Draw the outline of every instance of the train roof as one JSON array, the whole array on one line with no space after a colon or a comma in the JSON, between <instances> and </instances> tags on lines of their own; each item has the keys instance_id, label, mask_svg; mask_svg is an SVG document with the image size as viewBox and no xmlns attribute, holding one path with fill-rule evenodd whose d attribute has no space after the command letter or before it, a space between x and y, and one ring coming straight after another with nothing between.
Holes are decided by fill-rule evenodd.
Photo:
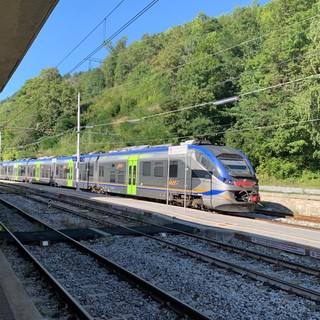
<instances>
[{"instance_id":1,"label":"train roof","mask_svg":"<svg viewBox=\"0 0 320 320\"><path fill-rule=\"evenodd\" d=\"M109 156L126 155L143 153L160 152L167 152L169 147L188 146L188 149L196 149L201 150L205 149L217 157L226 154L243 155L240 151L236 149L224 146L211 145L208 141L189 140L178 144L149 145L126 147L113 150L107 152L84 154L80 154L80 160L85 159L98 157L103 156ZM77 160L77 155L69 155L71 156L51 157L46 157L35 159L24 159L8 161L3 161L2 163L3 165L11 163L19 163L24 164L41 161L45 162L54 160L63 161Z\"/></svg>"},{"instance_id":2,"label":"train roof","mask_svg":"<svg viewBox=\"0 0 320 320\"><path fill-rule=\"evenodd\" d=\"M240 151L234 148L224 146L206 145L207 146L203 146L203 147L211 152L217 157L223 155L223 154L228 155L239 155L240 153Z\"/></svg>"}]
</instances>

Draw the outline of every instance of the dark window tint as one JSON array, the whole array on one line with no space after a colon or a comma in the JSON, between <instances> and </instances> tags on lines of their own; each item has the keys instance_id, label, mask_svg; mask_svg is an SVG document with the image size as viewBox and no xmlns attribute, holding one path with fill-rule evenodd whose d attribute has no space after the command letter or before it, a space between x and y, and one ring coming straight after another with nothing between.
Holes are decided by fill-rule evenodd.
<instances>
[{"instance_id":1,"label":"dark window tint","mask_svg":"<svg viewBox=\"0 0 320 320\"><path fill-rule=\"evenodd\" d=\"M99 177L104 177L104 168L105 167L101 166L99 168Z\"/></svg>"},{"instance_id":2,"label":"dark window tint","mask_svg":"<svg viewBox=\"0 0 320 320\"><path fill-rule=\"evenodd\" d=\"M94 165L93 164L89 164L89 176L93 176L94 174Z\"/></svg>"},{"instance_id":3,"label":"dark window tint","mask_svg":"<svg viewBox=\"0 0 320 320\"><path fill-rule=\"evenodd\" d=\"M151 176L151 162L143 162L142 175L145 176Z\"/></svg>"},{"instance_id":4,"label":"dark window tint","mask_svg":"<svg viewBox=\"0 0 320 320\"><path fill-rule=\"evenodd\" d=\"M154 172L154 176L157 177L163 177L163 162L157 162L155 163Z\"/></svg>"},{"instance_id":5,"label":"dark window tint","mask_svg":"<svg viewBox=\"0 0 320 320\"><path fill-rule=\"evenodd\" d=\"M210 172L209 172L205 170L192 170L192 178L201 178L210 179L211 177L211 176Z\"/></svg>"},{"instance_id":6,"label":"dark window tint","mask_svg":"<svg viewBox=\"0 0 320 320\"><path fill-rule=\"evenodd\" d=\"M251 174L250 168L247 165L244 159L239 157L239 158L220 157L218 158L228 171L231 175Z\"/></svg>"},{"instance_id":7,"label":"dark window tint","mask_svg":"<svg viewBox=\"0 0 320 320\"><path fill-rule=\"evenodd\" d=\"M110 181L111 183L115 183L116 179L116 175L115 171L111 171L110 174Z\"/></svg>"},{"instance_id":8,"label":"dark window tint","mask_svg":"<svg viewBox=\"0 0 320 320\"><path fill-rule=\"evenodd\" d=\"M171 161L170 164L170 171L169 173L170 177L175 178L178 176L178 162L176 161Z\"/></svg>"},{"instance_id":9,"label":"dark window tint","mask_svg":"<svg viewBox=\"0 0 320 320\"><path fill-rule=\"evenodd\" d=\"M125 172L123 171L119 171L118 174L118 183L125 183Z\"/></svg>"},{"instance_id":10,"label":"dark window tint","mask_svg":"<svg viewBox=\"0 0 320 320\"><path fill-rule=\"evenodd\" d=\"M203 155L201 158L201 164L206 168L207 168L208 162L207 157L206 159Z\"/></svg>"}]
</instances>

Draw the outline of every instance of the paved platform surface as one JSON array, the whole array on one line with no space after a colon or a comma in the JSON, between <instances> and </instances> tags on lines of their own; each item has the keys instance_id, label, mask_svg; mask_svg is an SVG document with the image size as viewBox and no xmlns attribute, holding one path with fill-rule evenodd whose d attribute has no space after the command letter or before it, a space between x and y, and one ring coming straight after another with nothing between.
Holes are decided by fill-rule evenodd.
<instances>
[{"instance_id":1,"label":"paved platform surface","mask_svg":"<svg viewBox=\"0 0 320 320\"><path fill-rule=\"evenodd\" d=\"M274 224L267 221L244 218L209 212L185 208L158 203L117 196L104 195L64 188L58 188L28 184L21 184L24 186L41 190L51 193L53 197L66 194L87 199L91 201L96 201L101 202L112 208L122 210L129 210L138 214L150 214L164 218L171 222L184 223L188 225L195 225L199 228L223 231L235 234L243 234L257 238L262 237L272 241L279 241L288 243L293 245L312 249L318 252L320 258L320 230L301 228L293 225L281 224Z\"/></svg>"},{"instance_id":2,"label":"paved platform surface","mask_svg":"<svg viewBox=\"0 0 320 320\"><path fill-rule=\"evenodd\" d=\"M195 225L200 228L206 229L211 228L234 232L238 232L258 236L262 236L277 240L287 241L293 243L316 248L320 250L320 230L301 228L297 226L284 224L274 224L269 221L251 219L192 209L174 206L158 203L114 196L96 194L65 189L50 188L50 192L61 194L65 193L73 196L77 196L91 200L101 202L111 206L116 209L126 207L137 214L142 213L149 213L167 218L170 222L175 222ZM49 190L45 186L43 190Z\"/></svg>"},{"instance_id":3,"label":"paved platform surface","mask_svg":"<svg viewBox=\"0 0 320 320\"><path fill-rule=\"evenodd\" d=\"M4 256L0 250L0 320L38 320L42 319L31 300L27 295L21 283L12 270L9 264Z\"/></svg>"}]
</instances>

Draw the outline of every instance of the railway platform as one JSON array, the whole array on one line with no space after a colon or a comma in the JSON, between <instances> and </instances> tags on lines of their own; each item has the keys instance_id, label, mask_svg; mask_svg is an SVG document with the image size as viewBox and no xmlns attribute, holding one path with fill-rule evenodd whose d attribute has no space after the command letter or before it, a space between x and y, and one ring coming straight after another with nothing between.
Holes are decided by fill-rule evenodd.
<instances>
[{"instance_id":1,"label":"railway platform","mask_svg":"<svg viewBox=\"0 0 320 320\"><path fill-rule=\"evenodd\" d=\"M42 319L36 308L33 303L27 295L20 281L16 276L10 266L10 265L0 250L0 320L38 320Z\"/></svg>"},{"instance_id":2,"label":"railway platform","mask_svg":"<svg viewBox=\"0 0 320 320\"><path fill-rule=\"evenodd\" d=\"M226 215L221 213L209 212L152 202L117 196L96 194L83 191L76 191L71 189L57 188L24 184L25 186L42 190L46 192L52 193L52 197L63 197L64 194L85 199L89 201L104 203L108 207L115 210L132 212L137 214L158 216L166 219L170 222L175 222L195 226L201 229L218 229L236 233L248 234L267 237L271 238L275 240L280 240L294 243L298 245L312 247L320 249L320 230L315 229L303 228L294 225L282 224L275 224L268 220L255 219L230 215Z\"/></svg>"},{"instance_id":3,"label":"railway platform","mask_svg":"<svg viewBox=\"0 0 320 320\"><path fill-rule=\"evenodd\" d=\"M57 188L40 185L18 183L26 187L36 189L52 195L52 199L61 197L65 194L90 201L103 203L107 207L115 211L125 211L142 215L158 217L172 223L179 223L205 230L216 232L222 237L229 238L236 238L250 242L273 248L277 248L285 251L320 259L320 229L305 228L293 225L274 223L268 220L252 219L241 217L197 210L158 203L117 196L104 195L64 188ZM7 182L10 184L15 182Z\"/></svg>"},{"instance_id":4,"label":"railway platform","mask_svg":"<svg viewBox=\"0 0 320 320\"><path fill-rule=\"evenodd\" d=\"M123 211L163 219L167 222L183 224L190 227L218 233L223 239L234 238L258 244L272 248L277 248L290 252L304 256L309 256L316 259L320 259L320 229L302 228L297 226L284 224L277 224L267 220L252 219L197 210L158 203L117 196L104 195L68 189L20 183L25 187L38 190L39 194L43 192L50 195L51 199L56 199L63 198L65 194L77 198L85 199L89 202L97 202L102 203L107 207L114 211ZM41 318L34 306L27 296L21 284L15 276L8 263L0 252L0 320L36 320Z\"/></svg>"},{"instance_id":5,"label":"railway platform","mask_svg":"<svg viewBox=\"0 0 320 320\"><path fill-rule=\"evenodd\" d=\"M74 197L78 197L90 201L103 203L108 207L114 210L125 211L162 218L172 223L175 222L197 227L200 229L207 229L220 232L228 237L232 236L241 238L264 245L278 248L300 254L304 253L320 259L320 229L302 228L294 225L282 224L277 224L267 220L249 219L248 218L203 211L158 203L117 196L104 195L64 188L58 188L32 184L18 183L26 187L32 188L52 194L52 198L57 197L63 197L63 193ZM10 184L16 182L7 182Z\"/></svg>"}]
</instances>

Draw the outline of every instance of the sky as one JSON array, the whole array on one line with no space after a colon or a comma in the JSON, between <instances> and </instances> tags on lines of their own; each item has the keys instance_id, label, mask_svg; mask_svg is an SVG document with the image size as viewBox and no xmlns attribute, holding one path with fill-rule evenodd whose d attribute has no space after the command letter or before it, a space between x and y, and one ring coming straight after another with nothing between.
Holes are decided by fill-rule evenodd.
<instances>
[{"instance_id":1,"label":"sky","mask_svg":"<svg viewBox=\"0 0 320 320\"><path fill-rule=\"evenodd\" d=\"M48 68L57 67L61 75L82 71L86 71L99 66L99 61L105 58L108 52L104 47L96 53L90 59L86 59L106 40L119 30L137 14L152 2L152 0L60 0L15 72L0 95L0 101L12 95L20 89L27 80L38 76L41 70ZM218 17L223 14L231 14L236 7L250 6L254 0L158 0L154 5L112 40L113 45L120 38L124 36L128 37L128 44L141 39L144 34L152 34L166 31L176 25L180 25L191 21L201 12L211 17ZM260 6L265 4L271 0L259 0ZM117 7L115 11L110 15L109 14ZM89 38L85 39L90 34Z\"/></svg>"}]
</instances>

